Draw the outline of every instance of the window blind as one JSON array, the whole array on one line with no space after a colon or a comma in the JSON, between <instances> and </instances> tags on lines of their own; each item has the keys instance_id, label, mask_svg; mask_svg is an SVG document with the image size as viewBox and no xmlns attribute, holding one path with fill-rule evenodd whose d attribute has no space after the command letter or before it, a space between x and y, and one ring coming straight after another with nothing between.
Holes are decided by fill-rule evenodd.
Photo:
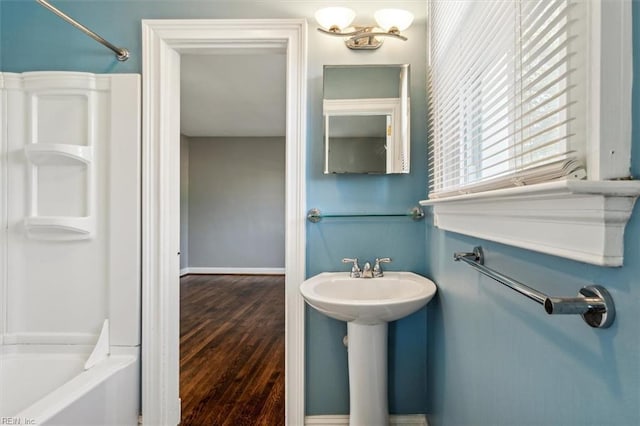
<instances>
[{"instance_id":1,"label":"window blind","mask_svg":"<svg viewBox=\"0 0 640 426\"><path fill-rule=\"evenodd\" d=\"M584 128L586 124L584 84L587 40L585 35L586 13L579 0L431 0L430 5L430 62L429 89L430 117L429 124L430 146L429 170L430 174L429 197L436 198L514 186L532 184L560 178L586 178Z\"/></svg>"}]
</instances>

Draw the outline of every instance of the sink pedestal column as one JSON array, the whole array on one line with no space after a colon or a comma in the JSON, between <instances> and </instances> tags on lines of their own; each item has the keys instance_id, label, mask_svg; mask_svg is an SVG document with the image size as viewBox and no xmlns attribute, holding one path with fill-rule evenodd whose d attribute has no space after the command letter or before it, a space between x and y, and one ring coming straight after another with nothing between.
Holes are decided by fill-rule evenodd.
<instances>
[{"instance_id":1,"label":"sink pedestal column","mask_svg":"<svg viewBox=\"0 0 640 426\"><path fill-rule=\"evenodd\" d=\"M366 325L348 322L347 326L348 332L348 358L350 405L350 426L389 426L387 391L387 336L388 324L384 322L380 324Z\"/></svg>"}]
</instances>

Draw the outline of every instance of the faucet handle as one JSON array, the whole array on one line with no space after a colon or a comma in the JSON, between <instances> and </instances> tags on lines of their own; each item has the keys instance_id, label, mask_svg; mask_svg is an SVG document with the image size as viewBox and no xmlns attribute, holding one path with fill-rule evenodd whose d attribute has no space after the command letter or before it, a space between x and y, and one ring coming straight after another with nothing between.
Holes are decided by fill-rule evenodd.
<instances>
[{"instance_id":1,"label":"faucet handle","mask_svg":"<svg viewBox=\"0 0 640 426\"><path fill-rule=\"evenodd\" d=\"M344 263L351 263L353 264L351 270L350 277L355 278L360 278L361 274L361 270L358 264L358 259L356 258L343 258L342 261Z\"/></svg>"},{"instance_id":2,"label":"faucet handle","mask_svg":"<svg viewBox=\"0 0 640 426\"><path fill-rule=\"evenodd\" d=\"M381 268L381 263L389 263L393 260L385 256L385 258L376 258L373 270L373 276L376 277L382 277L383 275L382 266Z\"/></svg>"}]
</instances>

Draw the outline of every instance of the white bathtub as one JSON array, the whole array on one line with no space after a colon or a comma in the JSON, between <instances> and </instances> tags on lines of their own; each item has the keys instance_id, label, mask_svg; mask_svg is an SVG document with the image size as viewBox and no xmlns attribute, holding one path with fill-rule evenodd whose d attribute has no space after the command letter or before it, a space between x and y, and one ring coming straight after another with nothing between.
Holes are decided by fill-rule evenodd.
<instances>
[{"instance_id":1,"label":"white bathtub","mask_svg":"<svg viewBox=\"0 0 640 426\"><path fill-rule=\"evenodd\" d=\"M137 425L139 408L139 353L137 348L114 348L110 356L88 370L84 371L84 364L90 352L91 347L35 345L5 345L0 353L0 424L25 425L48 425L79 426L102 425L106 426Z\"/></svg>"}]
</instances>

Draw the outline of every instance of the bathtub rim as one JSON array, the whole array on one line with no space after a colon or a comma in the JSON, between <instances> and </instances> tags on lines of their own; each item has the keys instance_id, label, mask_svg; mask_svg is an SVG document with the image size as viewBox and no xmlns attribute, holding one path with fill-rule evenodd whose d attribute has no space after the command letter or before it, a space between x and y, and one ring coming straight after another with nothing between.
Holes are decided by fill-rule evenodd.
<instances>
[{"instance_id":1,"label":"bathtub rim","mask_svg":"<svg viewBox=\"0 0 640 426\"><path fill-rule=\"evenodd\" d=\"M112 347L110 356L90 369L83 371L45 396L34 402L13 416L13 418L34 420L36 424L42 424L61 412L83 396L87 394L104 382L110 377L139 361L139 347ZM73 348L59 348L64 353L74 353ZM53 348L49 348L51 353L56 353ZM36 353L30 350L23 353Z\"/></svg>"}]
</instances>

